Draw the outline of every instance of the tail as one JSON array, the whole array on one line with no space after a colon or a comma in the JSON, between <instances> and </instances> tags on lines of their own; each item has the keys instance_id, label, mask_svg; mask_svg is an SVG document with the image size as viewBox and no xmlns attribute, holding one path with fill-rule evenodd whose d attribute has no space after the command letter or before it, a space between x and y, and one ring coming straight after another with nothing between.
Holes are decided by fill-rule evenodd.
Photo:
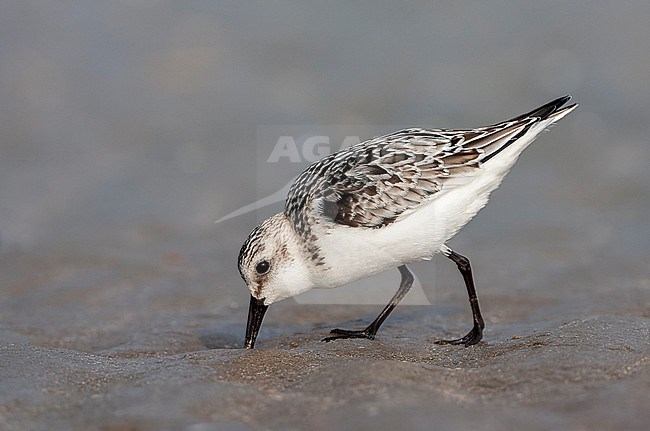
<instances>
[{"instance_id":1,"label":"tail","mask_svg":"<svg viewBox=\"0 0 650 431\"><path fill-rule=\"evenodd\" d=\"M525 145L526 146L535 139L537 135L567 115L576 108L579 104L573 104L565 107L561 107L572 98L570 95L565 95L527 113L518 116L510 120L494 125L495 128L521 128L518 132L504 143L481 159L481 162L485 162L494 157L514 143L521 140L526 135L530 136Z\"/></svg>"}]
</instances>

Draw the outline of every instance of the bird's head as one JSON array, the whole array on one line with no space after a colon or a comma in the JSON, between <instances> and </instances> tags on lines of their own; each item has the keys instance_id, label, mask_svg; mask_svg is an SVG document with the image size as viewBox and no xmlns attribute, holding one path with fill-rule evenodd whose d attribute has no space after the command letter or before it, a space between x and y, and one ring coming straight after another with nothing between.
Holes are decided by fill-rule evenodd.
<instances>
[{"instance_id":1,"label":"bird's head","mask_svg":"<svg viewBox=\"0 0 650 431\"><path fill-rule=\"evenodd\" d=\"M245 348L253 348L264 315L269 305L280 300L297 295L313 287L310 277L308 264L304 256L305 252L300 238L293 228L290 221L284 214L280 213L264 221L251 232L241 248L238 261L239 270L250 291L251 295L245 344Z\"/></svg>"}]
</instances>

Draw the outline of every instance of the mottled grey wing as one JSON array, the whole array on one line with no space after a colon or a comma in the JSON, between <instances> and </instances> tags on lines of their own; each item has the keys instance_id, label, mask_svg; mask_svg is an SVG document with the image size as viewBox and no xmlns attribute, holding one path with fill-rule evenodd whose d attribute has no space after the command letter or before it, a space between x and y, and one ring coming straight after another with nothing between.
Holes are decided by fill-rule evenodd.
<instances>
[{"instance_id":1,"label":"mottled grey wing","mask_svg":"<svg viewBox=\"0 0 650 431\"><path fill-rule=\"evenodd\" d=\"M480 172L482 163L486 162L521 137L534 125L556 112L570 98L566 96L505 122L473 130L417 129L407 129L362 143L330 155L312 165L296 179L289 192L284 211L293 221L299 231L309 235L311 223L318 220L354 227L381 228L443 193L465 183Z\"/></svg>"},{"instance_id":2,"label":"mottled grey wing","mask_svg":"<svg viewBox=\"0 0 650 431\"><path fill-rule=\"evenodd\" d=\"M448 190L464 182L478 173L482 157L494 147L514 136L524 125L520 124L468 131L428 131L420 129L409 129L368 142L368 146L372 148L370 160L354 164L339 174L338 179L322 191L319 203L323 216L335 223L355 227L379 228L394 222L402 215L433 199L441 190Z\"/></svg>"},{"instance_id":3,"label":"mottled grey wing","mask_svg":"<svg viewBox=\"0 0 650 431\"><path fill-rule=\"evenodd\" d=\"M335 182L329 184L321 193L318 203L324 217L338 224L354 227L378 228L394 222L402 213L418 206L440 190L442 186L441 179L443 163L441 157L444 147L449 144L448 140L440 137L436 140L429 139L417 141L409 138L405 135L395 134L367 144L373 149L364 162L351 165L349 169L340 173Z\"/></svg>"}]
</instances>

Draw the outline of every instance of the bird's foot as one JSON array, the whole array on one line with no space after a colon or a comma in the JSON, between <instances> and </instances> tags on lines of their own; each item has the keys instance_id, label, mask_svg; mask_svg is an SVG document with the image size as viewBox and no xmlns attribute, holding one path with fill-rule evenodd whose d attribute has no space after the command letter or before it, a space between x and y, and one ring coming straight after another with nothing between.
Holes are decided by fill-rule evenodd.
<instances>
[{"instance_id":1,"label":"bird's foot","mask_svg":"<svg viewBox=\"0 0 650 431\"><path fill-rule=\"evenodd\" d=\"M321 341L328 342L339 339L360 338L366 338L371 340L375 340L375 334L370 332L368 328L362 330L354 330L334 329L329 333L334 335L325 338Z\"/></svg>"},{"instance_id":2,"label":"bird's foot","mask_svg":"<svg viewBox=\"0 0 650 431\"><path fill-rule=\"evenodd\" d=\"M467 347L478 343L483 337L482 333L482 329L479 325L475 324L471 331L463 337L458 339L444 340L436 340L434 344L443 345L464 345Z\"/></svg>"}]
</instances>

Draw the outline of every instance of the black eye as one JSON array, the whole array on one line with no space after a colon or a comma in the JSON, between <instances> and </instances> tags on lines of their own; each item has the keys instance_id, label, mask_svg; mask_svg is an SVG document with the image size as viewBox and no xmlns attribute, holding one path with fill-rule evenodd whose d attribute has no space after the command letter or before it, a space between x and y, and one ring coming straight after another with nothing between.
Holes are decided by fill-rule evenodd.
<instances>
[{"instance_id":1,"label":"black eye","mask_svg":"<svg viewBox=\"0 0 650 431\"><path fill-rule=\"evenodd\" d=\"M258 274L262 275L268 272L270 268L270 263L267 261L266 260L259 262L256 266L256 270Z\"/></svg>"}]
</instances>

